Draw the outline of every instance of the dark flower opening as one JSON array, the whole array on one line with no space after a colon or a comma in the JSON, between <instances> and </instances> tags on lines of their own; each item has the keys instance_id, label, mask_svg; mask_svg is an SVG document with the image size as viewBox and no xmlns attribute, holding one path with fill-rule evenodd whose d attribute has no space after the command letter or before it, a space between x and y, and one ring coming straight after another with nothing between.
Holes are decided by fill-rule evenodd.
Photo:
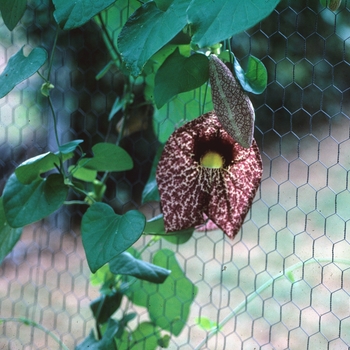
<instances>
[{"instance_id":1,"label":"dark flower opening","mask_svg":"<svg viewBox=\"0 0 350 350\"><path fill-rule=\"evenodd\" d=\"M217 153L222 157L223 161L223 168L226 168L233 163L234 158L235 160L234 149L232 146L232 138L231 141L224 138L217 137L209 139L205 138L198 137L194 143L194 160L200 164L203 157L209 152Z\"/></svg>"}]
</instances>

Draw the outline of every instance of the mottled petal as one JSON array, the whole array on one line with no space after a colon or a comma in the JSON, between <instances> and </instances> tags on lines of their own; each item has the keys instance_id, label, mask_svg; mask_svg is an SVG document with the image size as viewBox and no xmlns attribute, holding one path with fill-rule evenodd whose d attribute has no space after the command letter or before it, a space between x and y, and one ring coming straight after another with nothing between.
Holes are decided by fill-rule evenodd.
<instances>
[{"instance_id":1,"label":"mottled petal","mask_svg":"<svg viewBox=\"0 0 350 350\"><path fill-rule=\"evenodd\" d=\"M190 127L189 123L174 132L170 137L165 146L160 160L157 167L156 177L161 199L162 210L164 215L165 227L167 232L176 231L195 226L204 222L202 212L207 201L203 196L201 189L201 185L198 179L198 165L193 161L194 135L195 131Z\"/></svg>"},{"instance_id":2,"label":"mottled petal","mask_svg":"<svg viewBox=\"0 0 350 350\"><path fill-rule=\"evenodd\" d=\"M167 232L189 228L204 223L206 215L230 237L233 238L239 230L250 207L261 180L262 172L262 165L260 153L254 140L251 148L244 148L234 141L222 127L215 114L210 112L184 125L173 133L166 144L157 168L156 177L160 194L162 209L164 216L165 228ZM233 155L229 164L222 168L207 168L200 165L195 155L198 144L204 140L209 142L217 138L225 142L226 153Z\"/></svg>"},{"instance_id":3,"label":"mottled petal","mask_svg":"<svg viewBox=\"0 0 350 350\"><path fill-rule=\"evenodd\" d=\"M251 206L262 177L262 163L258 147L254 139L251 149L242 149L239 155L246 154L240 161L236 159L235 163L229 167L226 171L222 171L218 176L223 177L217 179L213 186L207 214L209 218L227 234L230 238L234 238L242 225L247 214Z\"/></svg>"},{"instance_id":4,"label":"mottled petal","mask_svg":"<svg viewBox=\"0 0 350 350\"><path fill-rule=\"evenodd\" d=\"M252 145L254 129L255 114L253 106L248 96L243 91L240 85L232 74L232 73L221 60L214 55L211 54L209 64L209 71L213 105L216 114L221 124L228 134L242 146L248 148Z\"/></svg>"}]
</instances>

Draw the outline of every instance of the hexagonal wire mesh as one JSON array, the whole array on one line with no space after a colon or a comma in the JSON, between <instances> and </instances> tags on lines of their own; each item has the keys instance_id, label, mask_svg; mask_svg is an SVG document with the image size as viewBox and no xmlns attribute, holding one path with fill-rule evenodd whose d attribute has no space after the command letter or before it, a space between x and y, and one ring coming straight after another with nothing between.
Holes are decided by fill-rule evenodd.
<instances>
[{"instance_id":1,"label":"hexagonal wire mesh","mask_svg":"<svg viewBox=\"0 0 350 350\"><path fill-rule=\"evenodd\" d=\"M317 0L303 1L282 1L271 15L260 24L232 39L232 50L244 65L249 53L259 57L268 69L268 88L262 95L251 97L256 110L256 138L262 153L264 164L264 178L251 210L238 236L231 242L220 232L195 233L185 245L175 246L161 240L147 251L149 257L160 248L176 249L176 256L185 273L199 289L187 325L180 336L171 339L170 349L347 349L350 342L350 269L346 262L350 252L347 230L350 214L347 206L350 200L348 177L350 167L349 118L347 114L350 99L349 78L350 13L348 4L344 1L337 14L321 7ZM26 228L20 241L1 266L0 293L1 317L25 317L30 318L50 329L70 348L81 342L94 326L88 303L99 294L89 283L89 274L75 218L82 216L78 209L69 208L60 211L49 219ZM54 64L55 88L52 94L58 112L59 130L63 141L83 137L88 147L101 139L113 141L116 137L115 127L107 128L106 118L121 85L115 73L95 82L95 76L106 61L106 50L96 34L96 27L90 22L82 28L61 34ZM56 147L48 107L38 93L39 80L33 76L0 101L0 166L3 172L1 187L15 166L25 159ZM1 24L1 67L24 44L43 46L49 50L55 29L49 19L47 1L31 1L21 24L11 33ZM0 347L31 349L58 348L44 332L14 322L1 325ZM138 194L130 190L130 181L114 178L118 192L109 194L110 201L122 211L131 207L130 198ZM223 327L206 342L207 332L196 324L197 317L206 317ZM145 180L141 171L133 184L139 187ZM145 310L137 307L140 321L148 318ZM141 133L148 145L155 141ZM186 121L186 106L183 106L182 117ZM194 95L194 102L201 108L200 102ZM141 141L131 138L131 144Z\"/></svg>"}]
</instances>

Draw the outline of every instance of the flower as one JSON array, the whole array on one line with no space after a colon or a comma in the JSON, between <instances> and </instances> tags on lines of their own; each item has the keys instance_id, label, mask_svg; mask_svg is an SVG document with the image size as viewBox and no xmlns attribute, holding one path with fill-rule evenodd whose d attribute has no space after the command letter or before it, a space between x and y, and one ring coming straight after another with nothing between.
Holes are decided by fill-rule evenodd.
<instances>
[{"instance_id":1,"label":"flower","mask_svg":"<svg viewBox=\"0 0 350 350\"><path fill-rule=\"evenodd\" d=\"M156 175L166 231L176 231L196 226L205 223L205 215L210 219L232 239L237 234L251 205L261 180L262 174L262 162L258 147L254 139L250 148L244 148L231 137L223 128L214 112L209 112L182 126L173 133L165 145L162 155L158 164Z\"/></svg>"}]
</instances>

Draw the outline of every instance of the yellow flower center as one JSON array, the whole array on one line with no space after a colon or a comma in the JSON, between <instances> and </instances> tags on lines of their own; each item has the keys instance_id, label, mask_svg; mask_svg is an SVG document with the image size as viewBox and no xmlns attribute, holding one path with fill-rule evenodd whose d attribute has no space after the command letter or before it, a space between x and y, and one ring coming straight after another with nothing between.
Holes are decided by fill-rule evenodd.
<instances>
[{"instance_id":1,"label":"yellow flower center","mask_svg":"<svg viewBox=\"0 0 350 350\"><path fill-rule=\"evenodd\" d=\"M224 160L222 156L219 153L211 151L206 152L202 158L201 157L200 163L203 167L215 169L216 168L222 168L224 164Z\"/></svg>"}]
</instances>

